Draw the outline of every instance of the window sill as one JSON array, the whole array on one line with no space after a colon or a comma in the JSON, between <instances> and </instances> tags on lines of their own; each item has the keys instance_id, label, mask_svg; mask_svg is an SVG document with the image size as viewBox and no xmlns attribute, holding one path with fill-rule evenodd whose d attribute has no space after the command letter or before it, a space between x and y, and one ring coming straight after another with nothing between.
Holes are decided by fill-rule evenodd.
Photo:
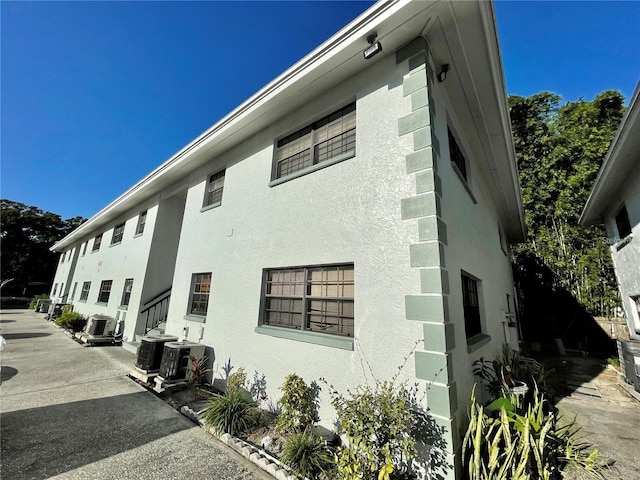
<instances>
[{"instance_id":1,"label":"window sill","mask_svg":"<svg viewBox=\"0 0 640 480\"><path fill-rule=\"evenodd\" d=\"M92 249L91 254L99 252L99 249L95 250L93 250Z\"/></svg>"},{"instance_id":2,"label":"window sill","mask_svg":"<svg viewBox=\"0 0 640 480\"><path fill-rule=\"evenodd\" d=\"M627 245L632 241L633 235L629 234L617 243L616 242L615 247L616 251L618 251L625 247Z\"/></svg>"},{"instance_id":3,"label":"window sill","mask_svg":"<svg viewBox=\"0 0 640 480\"><path fill-rule=\"evenodd\" d=\"M467 350L469 354L479 349L491 341L491 337L488 335L480 333L468 339L467 340Z\"/></svg>"},{"instance_id":4,"label":"window sill","mask_svg":"<svg viewBox=\"0 0 640 480\"><path fill-rule=\"evenodd\" d=\"M143 232L139 233L138 233L133 236L133 238L137 238L142 236L143 234Z\"/></svg>"},{"instance_id":5,"label":"window sill","mask_svg":"<svg viewBox=\"0 0 640 480\"><path fill-rule=\"evenodd\" d=\"M218 207L221 206L221 202L217 202L206 206L203 206L200 210L200 212L204 212Z\"/></svg>"},{"instance_id":6,"label":"window sill","mask_svg":"<svg viewBox=\"0 0 640 480\"><path fill-rule=\"evenodd\" d=\"M128 305L121 305L116 308L119 310L126 310L124 311L128 310Z\"/></svg>"},{"instance_id":7,"label":"window sill","mask_svg":"<svg viewBox=\"0 0 640 480\"><path fill-rule=\"evenodd\" d=\"M280 338L292 340L335 348L353 351L353 337L345 337L292 329L262 325L255 328L256 333L270 336Z\"/></svg>"},{"instance_id":8,"label":"window sill","mask_svg":"<svg viewBox=\"0 0 640 480\"><path fill-rule=\"evenodd\" d=\"M467 180L465 178L455 162L451 162L451 165L454 171L462 183L467 192L471 198L474 204L478 203L473 193L472 192Z\"/></svg>"},{"instance_id":9,"label":"window sill","mask_svg":"<svg viewBox=\"0 0 640 480\"><path fill-rule=\"evenodd\" d=\"M81 299L77 301L80 303L86 303L86 300Z\"/></svg>"},{"instance_id":10,"label":"window sill","mask_svg":"<svg viewBox=\"0 0 640 480\"><path fill-rule=\"evenodd\" d=\"M184 315L184 319L190 321L200 323L205 323L206 321L206 316L201 316L189 314Z\"/></svg>"},{"instance_id":11,"label":"window sill","mask_svg":"<svg viewBox=\"0 0 640 480\"><path fill-rule=\"evenodd\" d=\"M297 178L301 177L319 170L336 164L349 159L355 157L355 150L350 151L332 158L321 163L316 164L286 176L275 179L269 183L269 187L273 187Z\"/></svg>"},{"instance_id":12,"label":"window sill","mask_svg":"<svg viewBox=\"0 0 640 480\"><path fill-rule=\"evenodd\" d=\"M108 304L108 302L97 302L94 304L102 306L107 306Z\"/></svg>"},{"instance_id":13,"label":"window sill","mask_svg":"<svg viewBox=\"0 0 640 480\"><path fill-rule=\"evenodd\" d=\"M121 241L113 243L111 243L110 246L111 247L117 246L121 244L123 242Z\"/></svg>"}]
</instances>

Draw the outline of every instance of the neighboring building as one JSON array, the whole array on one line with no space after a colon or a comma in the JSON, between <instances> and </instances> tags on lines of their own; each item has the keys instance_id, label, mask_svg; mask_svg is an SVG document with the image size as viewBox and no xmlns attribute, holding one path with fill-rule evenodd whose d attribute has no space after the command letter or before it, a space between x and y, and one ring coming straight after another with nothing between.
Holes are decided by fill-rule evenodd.
<instances>
[{"instance_id":1,"label":"neighboring building","mask_svg":"<svg viewBox=\"0 0 640 480\"><path fill-rule=\"evenodd\" d=\"M640 341L640 99L640 83L638 83L626 113L604 160L579 222L583 225L590 225L604 223L611 246L611 252L622 302L626 315L631 344ZM629 373L627 380L636 385L640 392L640 382ZM640 347L636 347L636 364L640 365Z\"/></svg>"},{"instance_id":2,"label":"neighboring building","mask_svg":"<svg viewBox=\"0 0 640 480\"><path fill-rule=\"evenodd\" d=\"M79 228L51 248L57 252L75 251L71 279L62 266L54 281L75 289L74 308L84 314L100 313L125 318L125 346L135 349L135 341L149 326L145 309L170 295L166 332L206 344L217 370L230 357L233 365L266 374L271 397L276 399L285 375L296 372L308 382L322 377L341 391L364 382L369 369L380 379L392 377L417 340L425 339L401 376L428 389L426 401L438 422L446 427L451 454L458 445L473 385L472 362L499 355L505 342L517 349L517 331L510 319L515 297L507 244L523 240L524 224L493 7L491 2L398 1L378 3L245 102ZM368 36L375 33L384 50L371 59L362 58ZM334 419L327 392L321 392L321 423L330 427Z\"/></svg>"}]
</instances>

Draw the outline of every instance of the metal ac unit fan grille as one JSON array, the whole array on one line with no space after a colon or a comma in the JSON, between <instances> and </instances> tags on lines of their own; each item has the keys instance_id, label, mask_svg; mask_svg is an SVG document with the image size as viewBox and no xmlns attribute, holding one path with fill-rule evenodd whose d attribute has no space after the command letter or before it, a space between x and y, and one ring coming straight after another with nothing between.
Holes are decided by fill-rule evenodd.
<instances>
[{"instance_id":1,"label":"metal ac unit fan grille","mask_svg":"<svg viewBox=\"0 0 640 480\"><path fill-rule=\"evenodd\" d=\"M95 336L103 335L106 325L108 319L98 319L94 318L88 329L87 334Z\"/></svg>"},{"instance_id":2,"label":"metal ac unit fan grille","mask_svg":"<svg viewBox=\"0 0 640 480\"><path fill-rule=\"evenodd\" d=\"M167 336L165 338L151 337L143 337L139 348L135 365L142 370L152 371L159 370L160 367L165 343L172 341L177 341L177 337Z\"/></svg>"},{"instance_id":3,"label":"metal ac unit fan grille","mask_svg":"<svg viewBox=\"0 0 640 480\"><path fill-rule=\"evenodd\" d=\"M186 377L189 359L190 347L184 348L165 348L163 352L160 368L159 375L166 380L178 380L185 379Z\"/></svg>"}]
</instances>

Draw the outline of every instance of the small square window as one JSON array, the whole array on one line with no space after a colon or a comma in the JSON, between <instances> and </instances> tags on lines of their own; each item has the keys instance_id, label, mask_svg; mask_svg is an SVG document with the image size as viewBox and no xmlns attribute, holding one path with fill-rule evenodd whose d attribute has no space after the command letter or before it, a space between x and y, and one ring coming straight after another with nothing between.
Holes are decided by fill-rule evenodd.
<instances>
[{"instance_id":1,"label":"small square window","mask_svg":"<svg viewBox=\"0 0 640 480\"><path fill-rule=\"evenodd\" d=\"M141 235L144 231L145 225L146 223L147 211L143 211L145 212L141 212L138 218L137 226L136 227L136 231L135 235Z\"/></svg>"},{"instance_id":2,"label":"small square window","mask_svg":"<svg viewBox=\"0 0 640 480\"><path fill-rule=\"evenodd\" d=\"M192 276L192 283L189 307L189 314L193 315L206 317L208 307L211 284L211 273L199 273Z\"/></svg>"},{"instance_id":3,"label":"small square window","mask_svg":"<svg viewBox=\"0 0 640 480\"><path fill-rule=\"evenodd\" d=\"M133 283L133 279L126 279L124 285L123 292L120 305L123 306L128 306L129 304L132 289Z\"/></svg>"},{"instance_id":4,"label":"small square window","mask_svg":"<svg viewBox=\"0 0 640 480\"><path fill-rule=\"evenodd\" d=\"M92 252L98 251L100 248L101 243L103 234L101 233L94 238L94 242L92 250Z\"/></svg>"},{"instance_id":5,"label":"small square window","mask_svg":"<svg viewBox=\"0 0 640 480\"><path fill-rule=\"evenodd\" d=\"M112 285L112 280L107 280L101 282L100 290L98 296L98 303L108 303L109 298Z\"/></svg>"},{"instance_id":6,"label":"small square window","mask_svg":"<svg viewBox=\"0 0 640 480\"><path fill-rule=\"evenodd\" d=\"M204 200L203 207L215 205L220 205L221 203L223 193L225 174L225 169L210 176L207 183L207 187Z\"/></svg>"},{"instance_id":7,"label":"small square window","mask_svg":"<svg viewBox=\"0 0 640 480\"><path fill-rule=\"evenodd\" d=\"M80 296L80 301L86 301L88 298L90 290L91 282L84 282L82 288L82 290Z\"/></svg>"},{"instance_id":8,"label":"small square window","mask_svg":"<svg viewBox=\"0 0 640 480\"><path fill-rule=\"evenodd\" d=\"M121 242L124 234L125 223L124 222L120 224L119 224L114 227L111 243L111 245L117 244Z\"/></svg>"},{"instance_id":9,"label":"small square window","mask_svg":"<svg viewBox=\"0 0 640 480\"><path fill-rule=\"evenodd\" d=\"M478 292L479 282L469 276L461 273L463 303L465 326L465 330L466 338L469 339L482 333L481 317L480 313L479 296Z\"/></svg>"},{"instance_id":10,"label":"small square window","mask_svg":"<svg viewBox=\"0 0 640 480\"><path fill-rule=\"evenodd\" d=\"M627 211L626 206L622 206L622 207L616 215L615 220L618 232L620 239L623 239L632 233L632 231Z\"/></svg>"}]
</instances>

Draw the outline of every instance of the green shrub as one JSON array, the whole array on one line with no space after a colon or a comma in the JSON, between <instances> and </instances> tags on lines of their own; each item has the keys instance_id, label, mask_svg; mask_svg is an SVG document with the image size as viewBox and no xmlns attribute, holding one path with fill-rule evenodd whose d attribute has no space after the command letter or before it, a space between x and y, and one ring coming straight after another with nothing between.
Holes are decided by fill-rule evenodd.
<instances>
[{"instance_id":1,"label":"green shrub","mask_svg":"<svg viewBox=\"0 0 640 480\"><path fill-rule=\"evenodd\" d=\"M245 432L255 424L256 420L255 404L251 400L241 389L228 391L226 394L212 398L209 402L203 417L205 422L208 426L213 427L218 434L227 433L236 436Z\"/></svg>"},{"instance_id":2,"label":"green shrub","mask_svg":"<svg viewBox=\"0 0 640 480\"><path fill-rule=\"evenodd\" d=\"M227 391L233 391L242 389L246 381L246 374L244 368L240 367L236 372L230 374L227 379Z\"/></svg>"},{"instance_id":3,"label":"green shrub","mask_svg":"<svg viewBox=\"0 0 640 480\"><path fill-rule=\"evenodd\" d=\"M324 439L308 431L293 434L284 445L280 456L280 460L291 468L299 476L308 478L312 480L319 478L322 474L326 474L335 468L334 457L332 450L328 447Z\"/></svg>"},{"instance_id":4,"label":"green shrub","mask_svg":"<svg viewBox=\"0 0 640 480\"><path fill-rule=\"evenodd\" d=\"M599 479L604 479L597 449L589 450L590 446L576 440L576 431L571 424L557 429L554 413L546 407L544 395L535 388L532 402L528 406L524 407L524 396L514 395L497 399L487 409L495 409L498 413L497 419L487 414L484 407L476 401L474 388L471 399L471 409L470 422L463 441L462 458L467 480L491 480L561 479L563 468L570 464L578 468L586 475Z\"/></svg>"},{"instance_id":5,"label":"green shrub","mask_svg":"<svg viewBox=\"0 0 640 480\"><path fill-rule=\"evenodd\" d=\"M86 325L87 319L82 315L76 312L68 311L55 318L55 323L60 326L66 328L70 329L74 332L82 331Z\"/></svg>"},{"instance_id":6,"label":"green shrub","mask_svg":"<svg viewBox=\"0 0 640 480\"><path fill-rule=\"evenodd\" d=\"M278 430L288 433L292 433L301 432L310 427L319 420L318 411L318 402L319 386L313 381L310 387L301 378L294 374L291 374L286 377L284 382L280 389L283 393L280 403L282 407L282 411L278 418L277 425Z\"/></svg>"}]
</instances>

